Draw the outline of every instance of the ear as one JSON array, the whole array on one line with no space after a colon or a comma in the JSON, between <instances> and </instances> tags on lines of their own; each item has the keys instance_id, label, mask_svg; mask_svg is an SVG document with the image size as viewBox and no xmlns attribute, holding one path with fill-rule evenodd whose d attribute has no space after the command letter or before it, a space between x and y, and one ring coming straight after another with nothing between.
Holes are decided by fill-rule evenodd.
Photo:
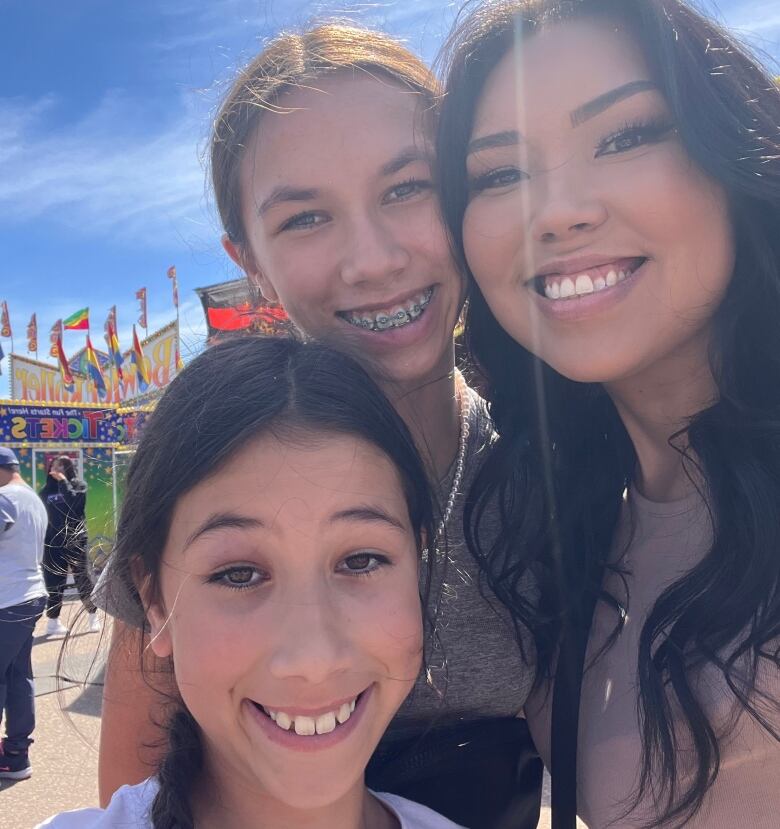
<instances>
[{"instance_id":1,"label":"ear","mask_svg":"<svg viewBox=\"0 0 780 829\"><path fill-rule=\"evenodd\" d=\"M225 233L221 241L224 249L233 262L243 270L251 286L258 290L265 300L271 303L279 304L279 297L272 285L257 265L252 254L231 240Z\"/></svg>"},{"instance_id":2,"label":"ear","mask_svg":"<svg viewBox=\"0 0 780 829\"><path fill-rule=\"evenodd\" d=\"M159 658L166 658L171 656L173 651L169 622L169 617L160 606L155 604L149 607L147 614L147 618L150 628L150 646L154 654Z\"/></svg>"}]
</instances>

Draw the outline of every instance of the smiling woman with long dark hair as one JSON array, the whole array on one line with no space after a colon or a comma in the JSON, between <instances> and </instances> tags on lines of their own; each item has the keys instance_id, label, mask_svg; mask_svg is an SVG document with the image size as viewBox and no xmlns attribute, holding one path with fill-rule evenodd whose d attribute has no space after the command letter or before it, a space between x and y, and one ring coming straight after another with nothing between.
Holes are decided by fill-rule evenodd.
<instances>
[{"instance_id":1,"label":"smiling woman with long dark hair","mask_svg":"<svg viewBox=\"0 0 780 829\"><path fill-rule=\"evenodd\" d=\"M680 0L582 0L574 2L507 1L483 4L461 21L447 48L448 81L438 149L443 204L457 254L473 278L468 327L471 348L487 377L491 411L500 437L472 492L468 535L496 591L535 635L539 662L538 697L526 710L539 748L555 772L556 711L579 737L577 780L580 812L590 827L661 825L770 827L776 825L780 743L780 334L780 95L766 70L727 32ZM478 535L482 504L498 490L507 502L503 536L487 549ZM542 602L534 607L513 591L518 575L530 567L539 574ZM581 696L576 664L584 658Z\"/></svg>"}]
</instances>

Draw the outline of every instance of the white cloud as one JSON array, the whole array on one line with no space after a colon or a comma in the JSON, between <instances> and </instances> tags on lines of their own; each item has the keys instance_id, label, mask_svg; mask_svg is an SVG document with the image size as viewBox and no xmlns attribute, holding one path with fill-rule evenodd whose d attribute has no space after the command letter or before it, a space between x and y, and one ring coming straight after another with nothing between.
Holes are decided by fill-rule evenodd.
<instances>
[{"instance_id":1,"label":"white cloud","mask_svg":"<svg viewBox=\"0 0 780 829\"><path fill-rule=\"evenodd\" d=\"M213 237L214 226L208 215L205 194L205 173L197 149L206 125L181 101L180 116L157 130L138 127L150 118L143 110L143 102L133 101L115 91L108 93L97 108L77 122L48 128L49 112L57 103L49 97L23 106L18 101L0 100L0 211L8 223L46 216L86 234L111 234L117 238L140 239L152 246L161 235L166 242L181 235L186 224L188 235L199 235L197 228L202 227L204 236Z\"/></svg>"}]
</instances>

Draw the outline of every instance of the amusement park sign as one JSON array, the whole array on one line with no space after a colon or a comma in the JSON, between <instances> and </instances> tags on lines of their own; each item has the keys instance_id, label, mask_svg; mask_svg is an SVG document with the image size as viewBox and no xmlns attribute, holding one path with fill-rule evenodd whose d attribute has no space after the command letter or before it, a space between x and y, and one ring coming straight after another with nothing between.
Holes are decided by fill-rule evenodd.
<instances>
[{"instance_id":1,"label":"amusement park sign","mask_svg":"<svg viewBox=\"0 0 780 829\"><path fill-rule=\"evenodd\" d=\"M71 393L64 388L59 369L54 365L16 355L11 355L10 362L11 398L19 401L57 403L120 403L137 397L141 394L136 373L126 352L122 380L119 380L114 370L106 367L104 371L107 393L105 401L100 401L94 384L83 374L73 372L74 388ZM178 337L178 325L174 321L141 342L149 377L149 384L144 393L158 391L166 387L176 373L176 348Z\"/></svg>"}]
</instances>

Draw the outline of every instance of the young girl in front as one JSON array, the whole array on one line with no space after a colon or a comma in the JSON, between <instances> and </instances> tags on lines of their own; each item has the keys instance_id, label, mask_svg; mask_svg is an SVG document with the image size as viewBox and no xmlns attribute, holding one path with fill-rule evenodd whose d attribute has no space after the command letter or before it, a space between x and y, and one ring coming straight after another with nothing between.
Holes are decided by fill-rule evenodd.
<instances>
[{"instance_id":1,"label":"young girl in front","mask_svg":"<svg viewBox=\"0 0 780 829\"><path fill-rule=\"evenodd\" d=\"M133 583L145 614L155 655L170 663L179 695L169 702L169 748L156 775L141 784L119 788L108 807L65 813L41 824L55 829L119 827L166 829L305 826L326 829L446 829L456 824L404 798L367 791L363 781L364 769L383 732L416 680L423 650L423 627L418 580L421 549L433 535L431 501L424 469L403 422L360 366L335 351L290 340L246 338L219 345L202 354L171 384L150 420L130 468L111 578Z\"/></svg>"}]
</instances>

